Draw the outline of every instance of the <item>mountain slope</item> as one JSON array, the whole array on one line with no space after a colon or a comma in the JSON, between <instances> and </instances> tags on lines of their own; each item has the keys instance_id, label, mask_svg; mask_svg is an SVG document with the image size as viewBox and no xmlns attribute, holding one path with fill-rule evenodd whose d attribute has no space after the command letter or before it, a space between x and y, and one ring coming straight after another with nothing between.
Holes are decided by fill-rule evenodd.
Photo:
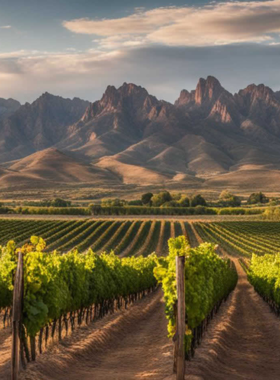
<instances>
[{"instance_id":1,"label":"mountain slope","mask_svg":"<svg viewBox=\"0 0 280 380\"><path fill-rule=\"evenodd\" d=\"M118 153L141 141L142 139L157 133L163 134L169 142L176 141L179 137L186 125L186 119L180 110L176 110L174 106L166 102L159 101L148 93L144 88L131 84L124 83L119 89L109 85L100 101L95 102L89 106L81 120L68 129L68 137L56 145L59 149L75 151L80 154L93 158L97 158Z\"/></svg>"},{"instance_id":2,"label":"mountain slope","mask_svg":"<svg viewBox=\"0 0 280 380\"><path fill-rule=\"evenodd\" d=\"M94 184L104 181L104 185L111 181L124 184L172 186L175 184L220 187L238 185L246 177L246 183L254 188L264 173L266 177L276 181L273 186L280 188L278 174L280 167L280 92L275 92L264 85L250 85L233 95L224 88L216 78L210 76L205 79L200 78L194 91L182 90L178 100L173 104L157 99L140 86L125 83L118 89L113 86L109 86L100 100L90 104L79 99L64 99L46 93L33 103L22 106L11 115L0 121L0 163L19 175L42 181L56 181L64 183L89 182ZM67 164L59 166L58 171L50 156L63 155L63 151L68 158ZM14 173L0 173L0 185L3 178L7 181L14 177ZM23 158L13 165L7 162ZM79 169L71 172L70 167L76 168L79 162ZM34 157L29 155L38 151ZM45 150L52 147L56 150Z\"/></svg>"},{"instance_id":3,"label":"mountain slope","mask_svg":"<svg viewBox=\"0 0 280 380\"><path fill-rule=\"evenodd\" d=\"M67 184L68 183L91 183L108 185L112 184L116 184L120 182L118 178L106 170L96 167L92 165L88 165L73 158L53 148L50 148L33 154L15 162L7 169L5 169L4 173L0 173L0 186L6 187L13 186L24 186L41 185L45 184L48 187L57 183Z\"/></svg>"},{"instance_id":4,"label":"mountain slope","mask_svg":"<svg viewBox=\"0 0 280 380\"><path fill-rule=\"evenodd\" d=\"M63 98L46 93L31 104L26 103L10 116L0 122L0 161L8 161L20 158L40 150L50 147L54 145L66 135L67 127L81 118L90 102L88 102L75 98L72 100Z\"/></svg>"},{"instance_id":5,"label":"mountain slope","mask_svg":"<svg viewBox=\"0 0 280 380\"><path fill-rule=\"evenodd\" d=\"M13 99L6 99L0 98L0 120L2 120L5 118L10 116L11 115L20 108L21 104L17 101Z\"/></svg>"}]
</instances>

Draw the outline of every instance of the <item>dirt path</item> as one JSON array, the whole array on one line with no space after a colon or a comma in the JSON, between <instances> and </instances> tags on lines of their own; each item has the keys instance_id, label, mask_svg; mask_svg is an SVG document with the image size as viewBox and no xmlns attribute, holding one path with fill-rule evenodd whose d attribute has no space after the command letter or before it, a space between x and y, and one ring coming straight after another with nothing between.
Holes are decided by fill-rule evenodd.
<instances>
[{"instance_id":1,"label":"dirt path","mask_svg":"<svg viewBox=\"0 0 280 380\"><path fill-rule=\"evenodd\" d=\"M198 233L193 223L191 222L190 221L189 225L191 229L192 233L194 237L193 241L191 241L191 243L195 248L198 245L203 243L203 240Z\"/></svg>"},{"instance_id":2,"label":"dirt path","mask_svg":"<svg viewBox=\"0 0 280 380\"><path fill-rule=\"evenodd\" d=\"M237 259L234 260L236 264L239 276L238 285L227 302L223 305L215 319L211 324L202 344L197 350L194 360L187 364L186 376L185 379L192 380L267 380L275 380L280 378L280 363L278 354L280 351L280 319L275 316L271 311L268 305L261 299L248 282L246 275L239 264Z\"/></svg>"},{"instance_id":3,"label":"dirt path","mask_svg":"<svg viewBox=\"0 0 280 380\"><path fill-rule=\"evenodd\" d=\"M7 328L5 329L1 329L0 332L0 379L6 379L10 373L10 366L11 346L11 341L12 343L11 334L11 328Z\"/></svg>"},{"instance_id":4,"label":"dirt path","mask_svg":"<svg viewBox=\"0 0 280 380\"><path fill-rule=\"evenodd\" d=\"M72 380L119 380L148 379L159 380L172 378L172 344L166 336L166 322L161 290L159 290L133 305L130 309L105 318L89 327L79 329L70 338L63 340L61 344L55 346L49 351L40 356L36 362L29 365L27 371L23 372L20 379L31 380L59 380L63 379Z\"/></svg>"},{"instance_id":5,"label":"dirt path","mask_svg":"<svg viewBox=\"0 0 280 380\"><path fill-rule=\"evenodd\" d=\"M143 245L142 246L135 254L135 256L139 256L145 254L145 252L147 249L153 236L156 225L156 221L153 221L151 224L151 226L148 234Z\"/></svg>"},{"instance_id":6,"label":"dirt path","mask_svg":"<svg viewBox=\"0 0 280 380\"><path fill-rule=\"evenodd\" d=\"M159 237L158 242L156 249L156 253L159 255L161 255L163 250L164 239L165 223L166 223L165 221L161 221L161 225Z\"/></svg>"},{"instance_id":7,"label":"dirt path","mask_svg":"<svg viewBox=\"0 0 280 380\"><path fill-rule=\"evenodd\" d=\"M171 221L170 224L170 229L171 233L170 231L170 237L174 238L176 234L175 233L175 225L173 221Z\"/></svg>"}]
</instances>

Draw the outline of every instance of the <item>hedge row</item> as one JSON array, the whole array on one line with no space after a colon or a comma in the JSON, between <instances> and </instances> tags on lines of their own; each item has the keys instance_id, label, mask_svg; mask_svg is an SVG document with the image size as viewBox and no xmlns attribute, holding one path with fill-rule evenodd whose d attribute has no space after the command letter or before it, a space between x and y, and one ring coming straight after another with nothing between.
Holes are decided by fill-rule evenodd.
<instances>
[{"instance_id":1,"label":"hedge row","mask_svg":"<svg viewBox=\"0 0 280 380\"><path fill-rule=\"evenodd\" d=\"M17 207L13 209L4 208L0 208L0 213L9 213L38 215L82 215L80 216L101 215L105 216L108 215L168 215L212 215L245 215L262 214L267 208L247 208L239 207L229 208L231 207L223 208L214 208L202 206L190 207L156 207L134 206L123 206L117 207L111 206L113 207L97 207L92 209L80 207L81 208L69 207L62 208L56 207Z\"/></svg>"}]
</instances>

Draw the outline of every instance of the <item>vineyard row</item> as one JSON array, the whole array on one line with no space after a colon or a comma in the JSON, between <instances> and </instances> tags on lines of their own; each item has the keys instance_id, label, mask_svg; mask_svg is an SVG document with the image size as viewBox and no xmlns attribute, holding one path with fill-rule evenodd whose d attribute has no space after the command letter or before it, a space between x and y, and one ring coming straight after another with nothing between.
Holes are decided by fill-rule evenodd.
<instances>
[{"instance_id":1,"label":"vineyard row","mask_svg":"<svg viewBox=\"0 0 280 380\"><path fill-rule=\"evenodd\" d=\"M46 251L50 252L54 250L65 253L77 248L79 252L84 252L91 248L95 253L108 252L112 250L118 255L122 257L127 256L137 256L141 255L146 256L155 251L159 255L166 255L168 250L168 238L187 234L187 223L181 222L159 221L116 221L88 220L54 221L44 220L40 221L28 220L10 220L0 219L0 245L5 245L10 240L14 240L17 246L19 247L28 242L31 235L40 236L46 241L47 246Z\"/></svg>"}]
</instances>

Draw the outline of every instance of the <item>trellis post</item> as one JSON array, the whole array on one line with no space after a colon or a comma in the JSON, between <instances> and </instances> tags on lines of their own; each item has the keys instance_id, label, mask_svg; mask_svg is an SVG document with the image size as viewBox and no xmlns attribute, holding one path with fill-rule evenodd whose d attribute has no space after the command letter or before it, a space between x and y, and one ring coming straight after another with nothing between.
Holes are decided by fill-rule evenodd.
<instances>
[{"instance_id":1,"label":"trellis post","mask_svg":"<svg viewBox=\"0 0 280 380\"><path fill-rule=\"evenodd\" d=\"M17 380L19 375L20 367L20 345L21 337L22 321L23 299L23 257L22 252L18 252L18 262L17 267L14 284L13 300L12 323L12 346L11 369L11 380Z\"/></svg>"},{"instance_id":2,"label":"trellis post","mask_svg":"<svg viewBox=\"0 0 280 380\"><path fill-rule=\"evenodd\" d=\"M176 272L177 294L177 306L176 327L176 331L174 353L174 369L176 372L176 380L184 380L185 370L185 331L186 327L185 322L185 317L186 313L185 308L185 256L176 256Z\"/></svg>"}]
</instances>

